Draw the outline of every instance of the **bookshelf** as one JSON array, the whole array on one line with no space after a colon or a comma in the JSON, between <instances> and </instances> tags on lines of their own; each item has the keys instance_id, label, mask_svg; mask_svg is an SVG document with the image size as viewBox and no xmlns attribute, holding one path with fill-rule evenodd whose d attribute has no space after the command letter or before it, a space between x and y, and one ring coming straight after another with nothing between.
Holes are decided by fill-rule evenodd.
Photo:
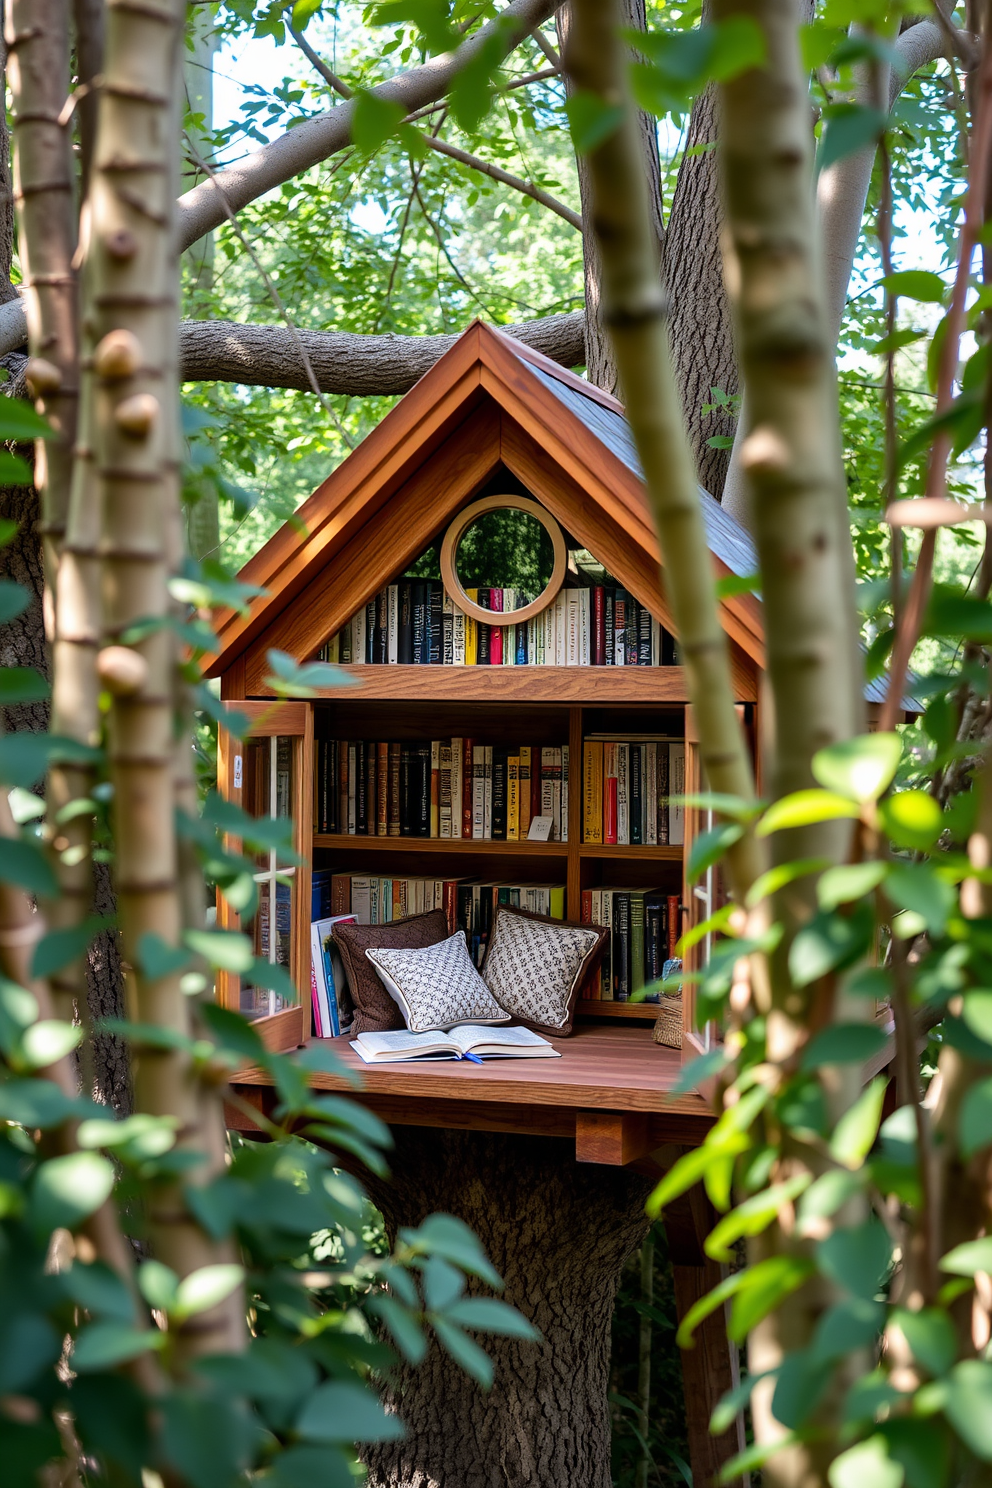
<instances>
[{"instance_id":1,"label":"bookshelf","mask_svg":"<svg viewBox=\"0 0 992 1488\"><path fill-rule=\"evenodd\" d=\"M541 842L398 836L313 831L311 866L330 872L493 880L523 884L557 882L565 886L565 919L581 920L583 891L608 885L621 890L655 889L666 895L682 895L683 845L596 844L583 842L582 758L584 736L607 723L617 733L657 732L679 742L685 738L685 707L661 697L605 699L592 682L612 675L612 669L580 667L588 704L561 695L557 668L533 668L525 700L463 696L456 700L437 696L437 683L457 671L461 681L468 672L490 674L503 669L479 668L369 666L344 668L361 679L361 688L345 688L313 703L313 738L388 740L415 743L466 736L486 745L568 745L571 763L566 841ZM651 1023L657 1015L656 1004L583 999L577 1012L581 1021ZM397 698L389 675L399 669L415 673L418 686L413 696ZM622 678L649 669L617 668Z\"/></svg>"}]
</instances>

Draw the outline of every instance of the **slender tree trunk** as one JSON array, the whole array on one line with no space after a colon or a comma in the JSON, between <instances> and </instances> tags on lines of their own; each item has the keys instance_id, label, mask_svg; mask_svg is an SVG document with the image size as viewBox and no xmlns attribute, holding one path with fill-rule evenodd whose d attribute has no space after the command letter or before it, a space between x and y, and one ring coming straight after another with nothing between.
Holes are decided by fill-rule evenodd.
<instances>
[{"instance_id":1,"label":"slender tree trunk","mask_svg":"<svg viewBox=\"0 0 992 1488\"><path fill-rule=\"evenodd\" d=\"M591 184L588 165L584 157L577 154L576 161L582 213L585 304L585 359L587 380L605 391L618 396L617 369L611 340L604 324L602 297L602 263L599 245L593 228ZM641 143L652 224L660 252L665 236L662 207L657 123L652 115L637 110L637 120ZM620 0L621 26L642 31L646 29L646 0ZM563 52L568 46L571 6L566 4L556 15L559 45Z\"/></svg>"},{"instance_id":2,"label":"slender tree trunk","mask_svg":"<svg viewBox=\"0 0 992 1488\"><path fill-rule=\"evenodd\" d=\"M174 672L177 658L169 618L170 555L175 554L178 517L176 498L177 406L174 390L178 281L174 212L175 109L180 83L180 47L185 10L182 0L145 0L141 7L112 0L107 9L106 51L93 168L91 227L85 270L86 328L95 376L87 440L95 455L101 534L105 646L98 659L101 679L112 698L108 721L110 775L114 788L117 890L122 932L138 1020L188 1036L193 1024L178 970L163 974L149 963L148 937L177 948L185 925L174 822ZM185 1050L141 1049L134 1074L137 1110L179 1118L179 1146L205 1155L184 1181L201 1182L216 1171L223 1142L221 1102L204 1098ZM155 1190L147 1209L149 1236L156 1256L183 1276L207 1264L235 1259L232 1243L215 1243L195 1224L178 1182ZM243 1297L238 1293L178 1333L177 1366L197 1354L238 1349L244 1338ZM128 632L139 621L158 620L157 628L134 639Z\"/></svg>"},{"instance_id":3,"label":"slender tree trunk","mask_svg":"<svg viewBox=\"0 0 992 1488\"><path fill-rule=\"evenodd\" d=\"M692 458L686 442L669 352L666 301L661 281L657 240L652 228L636 114L627 92L624 57L618 34L619 9L590 0L573 0L573 24L565 59L573 84L605 101L625 100L624 122L588 155L593 195L592 214L603 257L603 313L613 341L628 417L645 474L645 482L664 557L664 584L674 610L691 698L699 723L702 766L710 789L748 799L754 792L749 756L734 706L726 638L717 613L711 555L708 548ZM754 838L748 833L730 851L728 863L732 884L741 897L761 870L763 856Z\"/></svg>"},{"instance_id":4,"label":"slender tree trunk","mask_svg":"<svg viewBox=\"0 0 992 1488\"><path fill-rule=\"evenodd\" d=\"M418 1225L430 1212L445 1211L464 1219L478 1234L506 1284L505 1297L542 1331L541 1342L489 1339L485 1346L496 1362L494 1388L485 1394L436 1346L418 1368L400 1367L391 1379L386 1397L408 1427L406 1440L365 1449L371 1488L610 1488L610 1429L607 1399L611 1316L624 1262L642 1241L648 1225L643 1209L651 1181L627 1170L577 1164L569 1144L549 1139L398 1127L390 1181L363 1180L383 1213L391 1241L401 1225Z\"/></svg>"}]
</instances>

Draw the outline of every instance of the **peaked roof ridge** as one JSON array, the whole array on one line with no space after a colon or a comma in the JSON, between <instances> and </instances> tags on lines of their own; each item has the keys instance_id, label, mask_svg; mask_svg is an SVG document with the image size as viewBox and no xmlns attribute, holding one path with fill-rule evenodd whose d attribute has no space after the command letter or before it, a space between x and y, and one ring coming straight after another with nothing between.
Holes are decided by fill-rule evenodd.
<instances>
[{"instance_id":1,"label":"peaked roof ridge","mask_svg":"<svg viewBox=\"0 0 992 1488\"><path fill-rule=\"evenodd\" d=\"M495 334L521 360L529 362L586 397L624 416L624 406L615 396L598 387L517 337L500 327L486 323L476 316L468 329L477 326L484 332Z\"/></svg>"}]
</instances>

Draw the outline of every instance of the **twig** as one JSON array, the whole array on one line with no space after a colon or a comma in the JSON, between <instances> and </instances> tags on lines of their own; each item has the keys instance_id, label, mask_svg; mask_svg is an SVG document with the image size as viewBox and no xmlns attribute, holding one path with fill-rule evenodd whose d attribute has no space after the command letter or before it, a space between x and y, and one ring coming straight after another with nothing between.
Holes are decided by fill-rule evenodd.
<instances>
[{"instance_id":1,"label":"twig","mask_svg":"<svg viewBox=\"0 0 992 1488\"><path fill-rule=\"evenodd\" d=\"M421 132L420 137L428 147L531 198L558 215L578 231L582 231L582 216L541 188L461 148ZM305 36L290 25L291 33L304 54L325 81L345 100L353 97L353 90L327 66L306 40ZM404 122L411 122L412 116Z\"/></svg>"},{"instance_id":2,"label":"twig","mask_svg":"<svg viewBox=\"0 0 992 1488\"><path fill-rule=\"evenodd\" d=\"M561 59L557 51L550 41L539 28L535 27L531 32L531 36L553 67L560 71L561 65Z\"/></svg>"},{"instance_id":3,"label":"twig","mask_svg":"<svg viewBox=\"0 0 992 1488\"><path fill-rule=\"evenodd\" d=\"M959 258L938 370L936 416L944 415L952 405L955 378L972 257L985 216L985 203L992 136L992 46L988 37L981 71L980 100L969 172L967 202L960 235ZM893 730L899 714L910 658L918 639L931 586L937 530L934 526L924 531L911 587L896 635L887 694L882 709L878 728L883 731ZM950 432L941 428L932 441L924 496L945 498L948 460L952 441Z\"/></svg>"},{"instance_id":4,"label":"twig","mask_svg":"<svg viewBox=\"0 0 992 1488\"><path fill-rule=\"evenodd\" d=\"M887 285L885 295L886 352L883 399L885 453L885 477L883 511L896 499L898 468L894 339L897 321L898 294ZM887 135L883 129L879 147L881 174L881 191L878 218L878 231L884 278L890 279L893 271L892 254L892 197L891 160ZM891 531L890 554L890 575L894 623L898 626L901 610L903 536L901 527L893 527Z\"/></svg>"}]
</instances>

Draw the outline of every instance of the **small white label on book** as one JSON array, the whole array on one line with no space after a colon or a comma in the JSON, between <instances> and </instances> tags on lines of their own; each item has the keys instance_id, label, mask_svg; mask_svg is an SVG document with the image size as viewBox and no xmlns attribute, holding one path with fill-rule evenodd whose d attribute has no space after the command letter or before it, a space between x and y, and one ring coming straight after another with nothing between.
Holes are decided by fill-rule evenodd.
<instances>
[{"instance_id":1,"label":"small white label on book","mask_svg":"<svg viewBox=\"0 0 992 1488\"><path fill-rule=\"evenodd\" d=\"M528 835L528 840L541 841L549 841L551 832L553 819L551 815L539 815L531 819Z\"/></svg>"}]
</instances>

